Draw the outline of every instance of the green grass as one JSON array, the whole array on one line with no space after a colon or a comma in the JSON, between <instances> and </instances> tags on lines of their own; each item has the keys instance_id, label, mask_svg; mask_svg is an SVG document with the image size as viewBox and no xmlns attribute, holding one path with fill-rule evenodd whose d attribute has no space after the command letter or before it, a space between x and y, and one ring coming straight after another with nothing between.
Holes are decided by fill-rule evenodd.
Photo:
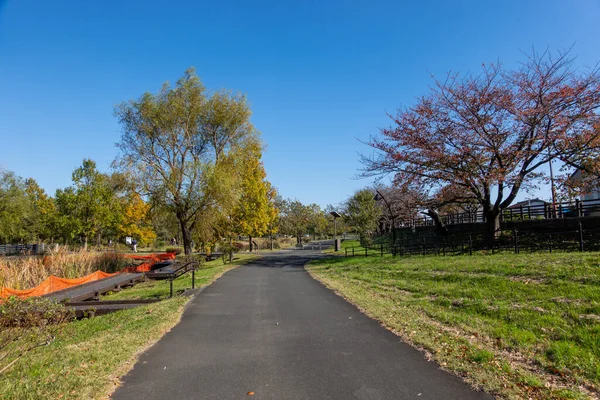
<instances>
[{"instance_id":1,"label":"green grass","mask_svg":"<svg viewBox=\"0 0 600 400\"><path fill-rule=\"evenodd\" d=\"M16 362L13 366L0 376L0 399L77 399L104 398L116 387L119 378L125 374L133 365L135 356L157 340L177 323L187 298L175 298L135 309L126 310L91 319L86 319L66 324L55 341L48 346L39 348L27 354Z\"/></svg>"},{"instance_id":2,"label":"green grass","mask_svg":"<svg viewBox=\"0 0 600 400\"><path fill-rule=\"evenodd\" d=\"M93 399L106 398L117 386L120 378L132 368L138 354L158 340L177 323L189 298L185 297L177 297L157 303L65 324L55 340L50 345L38 348L26 354L0 376L0 399ZM169 296L169 281L155 281L137 285L131 288L105 296L103 300L151 298L164 298ZM202 269L196 272L196 287L208 285L228 270L248 261L256 257L251 255L242 255L232 264L225 264L220 260L205 263ZM174 291L179 292L191 286L191 274L187 274L174 281ZM9 362L0 362L0 369Z\"/></svg>"},{"instance_id":3,"label":"green grass","mask_svg":"<svg viewBox=\"0 0 600 400\"><path fill-rule=\"evenodd\" d=\"M339 252L336 253L333 246L323 251L323 253L330 254L344 254L346 248L356 247L356 254L359 254L361 250L362 251L364 252L364 248L361 247L360 242L361 241L355 240L343 240L341 244L341 248Z\"/></svg>"},{"instance_id":4,"label":"green grass","mask_svg":"<svg viewBox=\"0 0 600 400\"><path fill-rule=\"evenodd\" d=\"M423 348L445 368L454 372L476 386L503 397L514 398L584 398L598 396L600 384L600 253L557 253L551 254L514 254L441 257L337 257L316 261L309 268L311 274L396 332L407 341Z\"/></svg>"}]
</instances>

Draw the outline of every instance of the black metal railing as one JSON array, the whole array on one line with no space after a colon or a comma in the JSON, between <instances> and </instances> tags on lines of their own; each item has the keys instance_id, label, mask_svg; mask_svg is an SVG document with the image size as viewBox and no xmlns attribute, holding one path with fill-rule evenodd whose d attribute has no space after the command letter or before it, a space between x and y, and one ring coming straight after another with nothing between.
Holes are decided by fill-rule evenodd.
<instances>
[{"instance_id":1,"label":"black metal railing","mask_svg":"<svg viewBox=\"0 0 600 400\"><path fill-rule=\"evenodd\" d=\"M500 214L500 221L517 221L541 219L553 219L562 218L583 217L596 215L600 216L600 199L583 201L577 200L570 202L562 202L554 204L548 203L539 204L531 203L517 204L504 209ZM473 223L480 223L486 221L485 215L481 209L476 210L450 213L440 215L440 219L445 225L449 225ZM425 226L433 226L434 222L431 218L424 216L417 216L405 220L397 219L396 227Z\"/></svg>"},{"instance_id":2,"label":"black metal railing","mask_svg":"<svg viewBox=\"0 0 600 400\"><path fill-rule=\"evenodd\" d=\"M344 253L346 257L361 256L382 256L386 254L391 254L395 256L416 255L471 255L475 252L485 252L493 254L497 252L513 252L517 254L521 252L585 251L600 251L600 229L584 229L579 223L579 228L574 230L547 233L535 232L519 232L518 230L504 231L496 237L492 238L484 234L460 234L444 236L404 237L394 243L389 242L345 248Z\"/></svg>"}]
</instances>

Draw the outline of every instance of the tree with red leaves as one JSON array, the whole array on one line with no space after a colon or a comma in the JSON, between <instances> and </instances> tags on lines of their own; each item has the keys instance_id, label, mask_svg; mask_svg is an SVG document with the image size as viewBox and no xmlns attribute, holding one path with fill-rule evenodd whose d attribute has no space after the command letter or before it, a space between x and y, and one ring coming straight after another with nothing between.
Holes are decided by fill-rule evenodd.
<instances>
[{"instance_id":1,"label":"tree with red leaves","mask_svg":"<svg viewBox=\"0 0 600 400\"><path fill-rule=\"evenodd\" d=\"M363 157L363 175L370 176L393 173L418 180L432 192L440 192L444 187L461 188L455 192L474 198L482 209L490 236L494 237L499 233L501 212L512 203L519 192L536 183L544 175L540 167L554 159L575 160L581 153L574 145L584 132L587 136L582 145L590 158L597 158L600 153L598 125L600 102L600 75L598 67L582 72L573 69L573 60L566 51L553 56L549 51L541 54L533 52L517 70L505 70L501 64L483 65L481 75L448 74L447 80L437 81L429 93L419 99L414 106L401 110L394 116L390 115L394 123L369 140L368 144L378 150L373 157Z\"/></svg>"}]
</instances>

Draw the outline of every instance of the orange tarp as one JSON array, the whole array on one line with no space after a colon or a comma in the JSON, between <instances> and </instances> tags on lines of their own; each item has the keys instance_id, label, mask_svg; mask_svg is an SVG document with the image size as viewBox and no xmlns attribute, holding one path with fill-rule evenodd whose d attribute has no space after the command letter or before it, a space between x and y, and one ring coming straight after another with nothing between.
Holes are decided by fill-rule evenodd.
<instances>
[{"instance_id":1,"label":"orange tarp","mask_svg":"<svg viewBox=\"0 0 600 400\"><path fill-rule=\"evenodd\" d=\"M124 268L121 272L128 272L132 273L139 272L146 272L150 271L152 266L156 263L161 261L175 259L177 255L174 253L164 253L160 254L140 255L126 255L126 257L136 260L149 260L144 263L137 266L133 266Z\"/></svg>"},{"instance_id":2,"label":"orange tarp","mask_svg":"<svg viewBox=\"0 0 600 400\"><path fill-rule=\"evenodd\" d=\"M24 298L36 296L41 296L49 293L98 280L115 275L116 273L111 274L100 271L95 271L95 272L84 277L72 279L60 278L52 275L37 286L31 289L21 290L6 288L0 288L0 298L7 298L11 296L16 296L20 298Z\"/></svg>"},{"instance_id":3,"label":"orange tarp","mask_svg":"<svg viewBox=\"0 0 600 400\"><path fill-rule=\"evenodd\" d=\"M139 260L149 260L147 262L137 266L123 268L120 272L110 274L102 271L97 271L84 277L72 279L60 278L52 275L37 286L31 289L19 290L4 287L0 288L0 298L7 298L11 296L16 296L20 298L25 298L39 296L87 283L106 278L117 274L121 272L128 272L132 273L139 272L147 272L151 270L152 265L163 260L176 259L175 253L165 253L163 254L139 255L127 255L128 258Z\"/></svg>"}]
</instances>

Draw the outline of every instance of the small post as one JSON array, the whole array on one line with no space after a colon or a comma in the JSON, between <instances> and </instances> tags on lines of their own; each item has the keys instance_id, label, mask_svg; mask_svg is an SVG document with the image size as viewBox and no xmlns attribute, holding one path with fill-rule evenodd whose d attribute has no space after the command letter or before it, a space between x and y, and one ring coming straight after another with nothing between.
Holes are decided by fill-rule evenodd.
<instances>
[{"instance_id":1,"label":"small post","mask_svg":"<svg viewBox=\"0 0 600 400\"><path fill-rule=\"evenodd\" d=\"M523 207L522 205L518 206L520 207L520 219L523 220L524 218L523 211Z\"/></svg>"},{"instance_id":2,"label":"small post","mask_svg":"<svg viewBox=\"0 0 600 400\"><path fill-rule=\"evenodd\" d=\"M558 218L562 218L563 216L562 203L559 203L558 212Z\"/></svg>"},{"instance_id":3,"label":"small post","mask_svg":"<svg viewBox=\"0 0 600 400\"><path fill-rule=\"evenodd\" d=\"M469 254L472 255L472 250L473 246L472 241L472 237L473 236L469 235Z\"/></svg>"},{"instance_id":4,"label":"small post","mask_svg":"<svg viewBox=\"0 0 600 400\"><path fill-rule=\"evenodd\" d=\"M582 224L580 220L579 223L579 248L580 252L583 252L584 250L584 246L583 231Z\"/></svg>"}]
</instances>

